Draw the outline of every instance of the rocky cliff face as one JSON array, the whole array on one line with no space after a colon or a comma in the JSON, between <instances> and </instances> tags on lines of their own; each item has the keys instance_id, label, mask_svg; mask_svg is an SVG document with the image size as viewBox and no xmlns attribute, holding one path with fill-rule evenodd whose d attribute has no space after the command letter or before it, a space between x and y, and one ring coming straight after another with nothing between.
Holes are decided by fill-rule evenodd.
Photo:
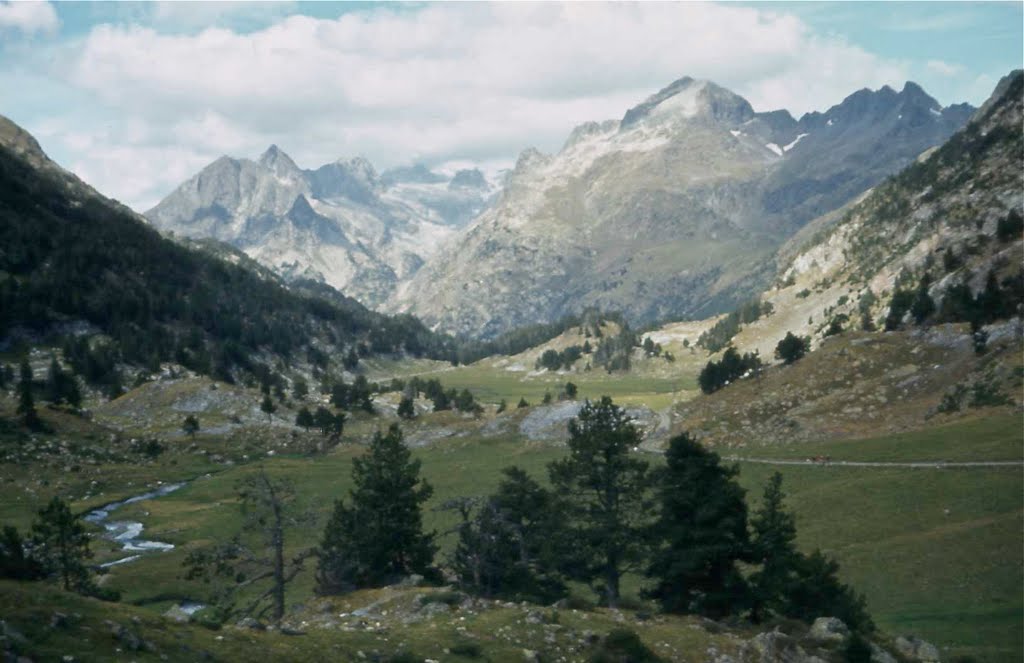
<instances>
[{"instance_id":1,"label":"rocky cliff face","mask_svg":"<svg viewBox=\"0 0 1024 663\"><path fill-rule=\"evenodd\" d=\"M479 171L460 171L453 178L437 174L422 166L392 170L379 175L366 159L340 160L312 170L302 170L283 151L272 145L257 161L222 157L183 184L145 215L160 230L192 238L213 238L240 248L251 257L289 279L306 278L323 281L370 305L381 305L400 281L410 278L440 245L487 204L492 188Z\"/></svg>"},{"instance_id":2,"label":"rocky cliff face","mask_svg":"<svg viewBox=\"0 0 1024 663\"><path fill-rule=\"evenodd\" d=\"M767 284L775 273L774 250L806 222L844 204L952 134L968 117L970 106L942 107L911 82L902 90L859 91L825 113L809 114L797 121L786 112L756 113L743 98L710 82L682 78L628 111L620 121L590 122L575 129L560 152L550 156L531 149L522 154L499 199L400 288L388 304L391 309L410 312L445 330L484 338L524 323L548 321L590 305L623 311L636 322L668 317L693 317L726 310Z\"/></svg>"}]
</instances>

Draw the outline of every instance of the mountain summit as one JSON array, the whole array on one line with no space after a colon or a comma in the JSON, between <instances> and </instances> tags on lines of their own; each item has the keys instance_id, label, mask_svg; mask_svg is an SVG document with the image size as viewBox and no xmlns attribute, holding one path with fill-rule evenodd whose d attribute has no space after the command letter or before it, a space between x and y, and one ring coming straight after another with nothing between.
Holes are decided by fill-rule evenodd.
<instances>
[{"instance_id":1,"label":"mountain summit","mask_svg":"<svg viewBox=\"0 0 1024 663\"><path fill-rule=\"evenodd\" d=\"M391 309L410 312L447 331L485 338L521 324L551 321L589 306L622 311L634 322L708 315L730 309L766 284L774 273L774 250L813 218L837 209L913 161L922 152L941 143L966 122L973 109L966 105L943 108L914 83L907 83L900 93L888 88L858 91L824 113L808 113L796 121L787 111L757 112L740 96L712 82L683 77L628 110L620 121L588 122L573 130L559 153L549 156L531 148L521 154L499 199L402 286L388 304Z\"/></svg>"},{"instance_id":2,"label":"mountain summit","mask_svg":"<svg viewBox=\"0 0 1024 663\"><path fill-rule=\"evenodd\" d=\"M256 161L221 157L175 190L145 215L156 228L192 238L212 238L231 244L285 277L321 280L370 305L381 305L400 281L409 278L438 246L485 205L492 192L481 174L473 186L463 186L464 174L449 177L431 172L424 167L392 171L381 177L370 162L360 157L335 161L313 170L302 170L279 146L271 145Z\"/></svg>"}]
</instances>

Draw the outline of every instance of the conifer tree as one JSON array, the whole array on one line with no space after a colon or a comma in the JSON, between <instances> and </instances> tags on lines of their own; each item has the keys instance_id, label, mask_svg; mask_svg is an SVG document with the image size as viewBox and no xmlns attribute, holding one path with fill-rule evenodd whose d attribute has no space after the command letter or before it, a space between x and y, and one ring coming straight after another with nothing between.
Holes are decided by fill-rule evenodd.
<instances>
[{"instance_id":1,"label":"conifer tree","mask_svg":"<svg viewBox=\"0 0 1024 663\"><path fill-rule=\"evenodd\" d=\"M403 443L401 429L393 424L387 434L376 433L365 456L353 460L352 476L353 484L347 505L339 499L325 530L319 552L317 591L323 594L334 594L354 587L379 586L410 573L426 573L432 562L435 549L433 541L434 533L423 533L421 506L432 494L433 488L419 476L421 461L412 459L409 451Z\"/></svg>"},{"instance_id":2,"label":"conifer tree","mask_svg":"<svg viewBox=\"0 0 1024 663\"><path fill-rule=\"evenodd\" d=\"M936 305L929 293L929 289L931 281L929 273L925 273L921 280L913 302L910 308L910 312L916 324L920 325L936 311Z\"/></svg>"},{"instance_id":3,"label":"conifer tree","mask_svg":"<svg viewBox=\"0 0 1024 663\"><path fill-rule=\"evenodd\" d=\"M37 518L32 527L32 543L33 553L42 563L47 572L57 575L60 579L65 590L87 591L91 585L88 570L84 562L92 556L89 546L89 537L79 515L74 515L66 502L55 496L46 506L39 510Z\"/></svg>"},{"instance_id":4,"label":"conifer tree","mask_svg":"<svg viewBox=\"0 0 1024 663\"><path fill-rule=\"evenodd\" d=\"M777 472L772 475L764 491L762 504L751 519L753 535L752 545L754 561L762 566L750 578L753 596L752 618L756 623L766 618L769 610L780 612L783 608L783 600L794 577L799 555L795 547L796 530L794 517L785 511L783 506L782 475Z\"/></svg>"},{"instance_id":5,"label":"conifer tree","mask_svg":"<svg viewBox=\"0 0 1024 663\"><path fill-rule=\"evenodd\" d=\"M272 415L277 409L269 394L265 394L260 406L261 411L262 411L268 415L268 421L272 421Z\"/></svg>"},{"instance_id":6,"label":"conifer tree","mask_svg":"<svg viewBox=\"0 0 1024 663\"><path fill-rule=\"evenodd\" d=\"M316 423L313 415L307 407L303 406L297 413L295 422L297 426L301 427L307 431Z\"/></svg>"},{"instance_id":7,"label":"conifer tree","mask_svg":"<svg viewBox=\"0 0 1024 663\"><path fill-rule=\"evenodd\" d=\"M403 396L400 401L397 410L397 415L402 418L408 420L415 418L415 409L413 399L409 396Z\"/></svg>"},{"instance_id":8,"label":"conifer tree","mask_svg":"<svg viewBox=\"0 0 1024 663\"><path fill-rule=\"evenodd\" d=\"M22 418L23 423L31 430L38 430L42 428L42 423L38 416L35 406L33 392L33 373L26 356L22 361L20 367L20 378L17 389L18 395L18 403L16 411Z\"/></svg>"},{"instance_id":9,"label":"conifer tree","mask_svg":"<svg viewBox=\"0 0 1024 663\"><path fill-rule=\"evenodd\" d=\"M590 582L611 608L616 606L620 596L620 583L623 575L641 564L644 551L642 535L648 524L647 505L647 463L629 454L642 441L639 432L622 409L606 396L596 403L587 402L569 425L569 457L549 464L548 469L552 486L566 509L564 535L574 542L578 558L575 568L579 579Z\"/></svg>"},{"instance_id":10,"label":"conifer tree","mask_svg":"<svg viewBox=\"0 0 1024 663\"><path fill-rule=\"evenodd\" d=\"M684 433L672 439L666 454L666 465L656 473L658 518L650 529L652 542L656 547L645 574L656 582L646 594L658 601L666 612L701 614L713 618L735 613L747 606L749 592L736 564L749 558L749 545L747 529L747 512L743 489L734 481L739 469L721 465L718 455L708 450Z\"/></svg>"},{"instance_id":11,"label":"conifer tree","mask_svg":"<svg viewBox=\"0 0 1024 663\"><path fill-rule=\"evenodd\" d=\"M189 414L191 415L186 416L183 422L182 427L183 432L191 438L194 438L200 427L199 421L195 415Z\"/></svg>"}]
</instances>

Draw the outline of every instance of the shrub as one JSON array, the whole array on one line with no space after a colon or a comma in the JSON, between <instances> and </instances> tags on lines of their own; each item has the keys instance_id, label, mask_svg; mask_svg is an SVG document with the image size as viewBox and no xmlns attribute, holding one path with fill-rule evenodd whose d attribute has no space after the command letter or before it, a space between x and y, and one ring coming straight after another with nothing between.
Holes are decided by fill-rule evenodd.
<instances>
[{"instance_id":1,"label":"shrub","mask_svg":"<svg viewBox=\"0 0 1024 663\"><path fill-rule=\"evenodd\" d=\"M786 365L791 364L803 357L809 349L810 341L805 337L797 337L792 332L788 332L786 336L777 344L775 351L775 357L782 360Z\"/></svg>"},{"instance_id":2,"label":"shrub","mask_svg":"<svg viewBox=\"0 0 1024 663\"><path fill-rule=\"evenodd\" d=\"M475 659L483 657L483 649L478 643L472 642L461 642L453 645L449 648L449 651L452 655Z\"/></svg>"},{"instance_id":3,"label":"shrub","mask_svg":"<svg viewBox=\"0 0 1024 663\"><path fill-rule=\"evenodd\" d=\"M626 628L617 628L608 633L598 644L589 659L591 663L655 663L662 660L646 647L635 632Z\"/></svg>"}]
</instances>

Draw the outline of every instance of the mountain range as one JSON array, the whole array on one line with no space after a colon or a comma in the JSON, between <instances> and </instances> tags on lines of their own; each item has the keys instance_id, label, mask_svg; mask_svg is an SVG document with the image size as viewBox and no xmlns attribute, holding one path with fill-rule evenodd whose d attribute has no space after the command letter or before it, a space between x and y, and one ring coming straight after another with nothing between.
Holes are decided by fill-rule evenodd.
<instances>
[{"instance_id":1,"label":"mountain range","mask_svg":"<svg viewBox=\"0 0 1024 663\"><path fill-rule=\"evenodd\" d=\"M728 310L761 289L776 274L775 250L809 221L842 206L914 160L923 151L941 143L965 123L973 110L968 104L943 108L912 82L898 92L890 88L858 91L824 113L810 113L795 121L785 110L758 114L745 99L711 82L682 78L625 113L622 119L583 125L574 130L560 152L549 156L530 149L522 154L498 200L400 289L390 307L415 314L431 325L465 335L486 337L528 322L550 321L585 307L622 311L634 322L701 317Z\"/></svg>"},{"instance_id":2,"label":"mountain range","mask_svg":"<svg viewBox=\"0 0 1024 663\"><path fill-rule=\"evenodd\" d=\"M378 172L366 159L356 158L328 163L314 170L301 170L288 155L272 144L256 161L221 157L187 181L145 214L156 228L189 238L212 238L232 245L288 279L320 280L371 306L381 306L399 283L411 277L445 240L451 237L488 203L493 187L479 170L461 170L450 176L438 174L421 165Z\"/></svg>"},{"instance_id":3,"label":"mountain range","mask_svg":"<svg viewBox=\"0 0 1024 663\"><path fill-rule=\"evenodd\" d=\"M974 109L965 103L944 108L917 85L857 91L824 113L809 113L796 120L786 111L756 112L744 98L710 81L682 78L627 111L621 119L586 123L574 129L557 155L524 150L498 193L478 170L466 170L448 178L420 165L378 173L361 157L304 171L274 145L255 161L222 157L175 190L145 215L159 229L190 237L226 241L284 277L320 279L373 308L412 313L436 329L484 339L525 324L550 322L589 307L623 312L634 323L701 317L731 309L770 283L777 271L775 251L809 222L842 207L947 138L967 121Z\"/></svg>"}]
</instances>

